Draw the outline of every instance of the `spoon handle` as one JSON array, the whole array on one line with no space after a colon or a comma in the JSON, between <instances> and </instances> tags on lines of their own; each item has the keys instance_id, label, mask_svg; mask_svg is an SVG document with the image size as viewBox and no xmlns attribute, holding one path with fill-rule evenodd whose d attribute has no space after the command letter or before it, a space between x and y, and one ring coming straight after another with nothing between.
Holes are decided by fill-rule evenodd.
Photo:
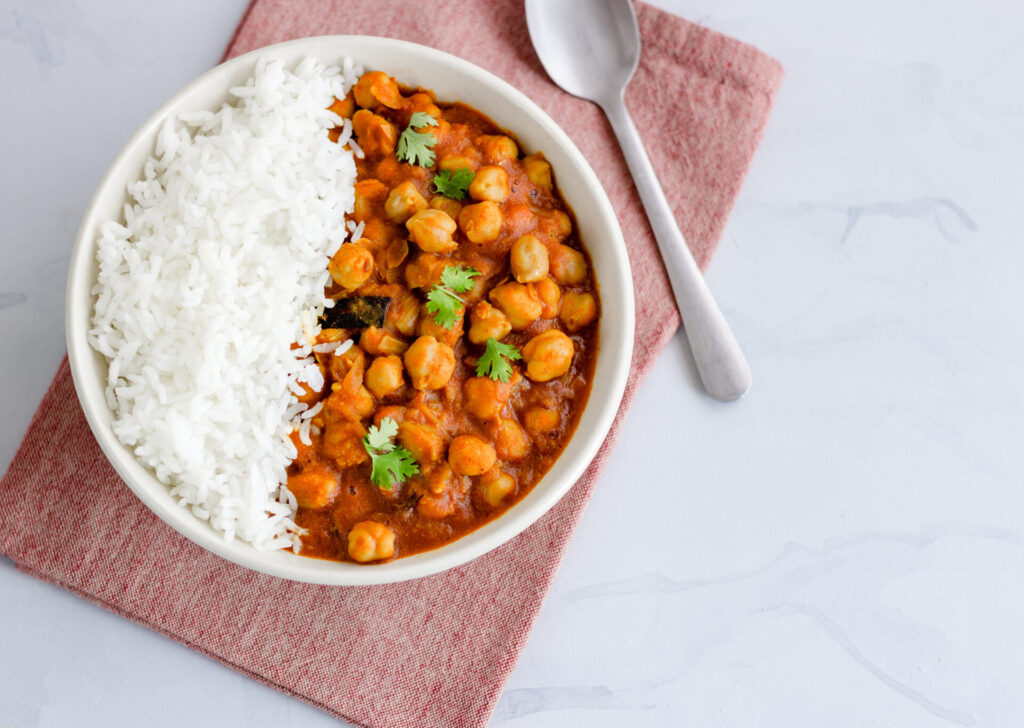
<instances>
[{"instance_id":1,"label":"spoon handle","mask_svg":"<svg viewBox=\"0 0 1024 728\"><path fill-rule=\"evenodd\" d=\"M716 399L723 401L735 400L747 392L751 384L750 368L736 340L710 292L678 225L635 126L621 97L602 106L617 137L641 198L661 253L700 377L707 392Z\"/></svg>"}]
</instances>

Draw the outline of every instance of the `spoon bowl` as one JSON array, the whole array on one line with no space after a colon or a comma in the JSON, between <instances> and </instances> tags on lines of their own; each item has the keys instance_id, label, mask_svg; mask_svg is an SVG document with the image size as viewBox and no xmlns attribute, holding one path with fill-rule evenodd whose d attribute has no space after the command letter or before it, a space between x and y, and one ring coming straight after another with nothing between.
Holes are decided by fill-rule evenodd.
<instances>
[{"instance_id":1,"label":"spoon bowl","mask_svg":"<svg viewBox=\"0 0 1024 728\"><path fill-rule=\"evenodd\" d=\"M562 88L571 94L601 104L609 93L620 95L634 74L640 59L640 35L637 20L628 2L595 2L591 0L526 0L528 29L533 43L548 75Z\"/></svg>"}]
</instances>

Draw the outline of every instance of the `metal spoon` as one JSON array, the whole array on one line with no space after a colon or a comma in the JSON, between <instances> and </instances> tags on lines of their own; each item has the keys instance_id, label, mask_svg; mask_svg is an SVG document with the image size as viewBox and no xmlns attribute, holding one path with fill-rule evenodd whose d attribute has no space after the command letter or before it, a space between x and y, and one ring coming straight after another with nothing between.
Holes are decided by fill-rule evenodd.
<instances>
[{"instance_id":1,"label":"metal spoon","mask_svg":"<svg viewBox=\"0 0 1024 728\"><path fill-rule=\"evenodd\" d=\"M526 18L532 42L547 73L566 92L597 103L604 111L618 139L658 243L701 380L711 397L724 401L735 400L747 392L752 381L749 365L711 294L679 228L624 102L624 92L638 65L641 45L637 21L631 0L525 0Z\"/></svg>"}]
</instances>

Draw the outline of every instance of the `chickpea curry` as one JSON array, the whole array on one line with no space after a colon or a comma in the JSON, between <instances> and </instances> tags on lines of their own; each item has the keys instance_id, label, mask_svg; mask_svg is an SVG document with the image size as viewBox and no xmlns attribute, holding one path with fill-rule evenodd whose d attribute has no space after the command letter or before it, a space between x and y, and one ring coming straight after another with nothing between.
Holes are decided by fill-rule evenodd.
<instances>
[{"instance_id":1,"label":"chickpea curry","mask_svg":"<svg viewBox=\"0 0 1024 728\"><path fill-rule=\"evenodd\" d=\"M330 108L351 125L357 169L354 209L348 222L356 240L342 245L327 265L333 281L327 292L337 305L327 311L314 351L325 378L320 392L305 386L300 398L313 412L310 431L291 434L298 454L289 469L288 487L297 499L303 555L361 563L385 561L439 547L496 518L528 493L553 464L573 434L589 395L597 352L599 302L596 282L570 213L554 184L551 166L540 153L523 156L515 139L478 111L459 103L440 103L429 90L404 88L383 72L368 72ZM330 132L336 142L345 126Z\"/></svg>"}]
</instances>

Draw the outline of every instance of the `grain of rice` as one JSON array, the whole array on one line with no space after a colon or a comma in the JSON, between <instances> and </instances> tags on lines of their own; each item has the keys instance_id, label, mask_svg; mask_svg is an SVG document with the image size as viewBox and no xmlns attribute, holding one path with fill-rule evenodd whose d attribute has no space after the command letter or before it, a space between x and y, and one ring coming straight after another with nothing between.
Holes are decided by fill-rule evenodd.
<instances>
[{"instance_id":1,"label":"grain of rice","mask_svg":"<svg viewBox=\"0 0 1024 728\"><path fill-rule=\"evenodd\" d=\"M316 404L304 411L301 415L301 419L306 420L310 419L320 412L323 408L323 400L319 400Z\"/></svg>"},{"instance_id":2,"label":"grain of rice","mask_svg":"<svg viewBox=\"0 0 1024 728\"><path fill-rule=\"evenodd\" d=\"M353 340L349 339L341 343L334 351L334 356L340 356L347 352L354 344Z\"/></svg>"},{"instance_id":3,"label":"grain of rice","mask_svg":"<svg viewBox=\"0 0 1024 728\"><path fill-rule=\"evenodd\" d=\"M310 348L313 352L325 354L333 352L339 348L344 342L324 342L326 343L316 344ZM347 343L351 345L351 341Z\"/></svg>"}]
</instances>

